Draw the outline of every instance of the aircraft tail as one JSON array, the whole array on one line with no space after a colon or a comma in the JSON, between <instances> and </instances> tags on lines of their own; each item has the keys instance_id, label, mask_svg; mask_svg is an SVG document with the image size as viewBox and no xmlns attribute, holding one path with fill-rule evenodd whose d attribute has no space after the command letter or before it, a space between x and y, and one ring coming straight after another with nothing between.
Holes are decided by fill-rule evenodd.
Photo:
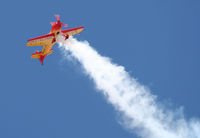
<instances>
[{"instance_id":1,"label":"aircraft tail","mask_svg":"<svg viewBox=\"0 0 200 138\"><path fill-rule=\"evenodd\" d=\"M32 54L31 58L38 58L41 63L42 66L43 64L43 62L46 56L51 54L53 51L53 49L51 49L48 53L44 55L42 52L43 51L36 51L36 52Z\"/></svg>"}]
</instances>

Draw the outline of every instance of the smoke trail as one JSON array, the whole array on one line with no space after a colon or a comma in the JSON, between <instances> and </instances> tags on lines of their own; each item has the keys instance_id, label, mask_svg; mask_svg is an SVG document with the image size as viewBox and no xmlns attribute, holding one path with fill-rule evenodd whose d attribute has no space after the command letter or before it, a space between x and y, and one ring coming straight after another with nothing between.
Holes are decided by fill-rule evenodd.
<instances>
[{"instance_id":1,"label":"smoke trail","mask_svg":"<svg viewBox=\"0 0 200 138\"><path fill-rule=\"evenodd\" d=\"M114 106L117 111L119 111L122 116L124 126L132 131L137 133L140 137L147 138L200 138L200 121L196 119L187 120L184 118L181 110L173 111L165 108L156 101L156 96L152 95L149 90L139 83L125 71L124 67L116 64L112 63L110 59L102 56L95 51L87 41L81 42L73 38L68 39L70 40L65 41L59 38L61 43L60 42L60 46L64 51L65 53L69 52L70 56L79 61L83 68L85 73L93 80L98 90L102 92L110 103Z\"/></svg>"}]
</instances>

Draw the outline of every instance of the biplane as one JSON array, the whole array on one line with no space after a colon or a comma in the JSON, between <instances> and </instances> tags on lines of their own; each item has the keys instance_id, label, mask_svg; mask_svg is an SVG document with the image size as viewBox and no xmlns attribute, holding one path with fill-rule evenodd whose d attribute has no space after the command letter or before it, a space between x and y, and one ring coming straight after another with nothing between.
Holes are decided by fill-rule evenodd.
<instances>
[{"instance_id":1,"label":"biplane","mask_svg":"<svg viewBox=\"0 0 200 138\"><path fill-rule=\"evenodd\" d=\"M36 52L32 54L31 58L34 58L39 59L39 60L42 66L44 61L44 60L46 56L52 54L53 50L52 48L53 46L57 41L57 36L61 34L61 35L65 37L65 40L69 38L69 36L72 36L76 34L79 34L84 28L83 26L75 28L65 30L61 30L62 26L66 27L68 25L66 24L65 24L60 21L60 17L59 15L55 15L55 16L57 20L56 22L51 22L52 27L50 33L46 35L41 36L34 38L28 40L27 45L28 46L43 46L43 49L40 51L36 51Z\"/></svg>"}]
</instances>

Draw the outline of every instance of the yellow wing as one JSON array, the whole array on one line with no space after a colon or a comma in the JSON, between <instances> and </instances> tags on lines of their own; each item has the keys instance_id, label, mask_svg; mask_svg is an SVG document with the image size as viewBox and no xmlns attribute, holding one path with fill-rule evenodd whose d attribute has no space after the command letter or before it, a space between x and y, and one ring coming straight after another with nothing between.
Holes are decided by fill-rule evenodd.
<instances>
[{"instance_id":1,"label":"yellow wing","mask_svg":"<svg viewBox=\"0 0 200 138\"><path fill-rule=\"evenodd\" d=\"M64 30L61 32L65 35L73 36L74 34L78 34L85 28L83 27L79 27L75 28L66 30Z\"/></svg>"},{"instance_id":2,"label":"yellow wing","mask_svg":"<svg viewBox=\"0 0 200 138\"><path fill-rule=\"evenodd\" d=\"M31 39L28 40L27 45L28 46L38 46L43 45L43 46L47 45L51 43L54 37L54 34L52 33L50 34L49 34L41 36Z\"/></svg>"}]
</instances>

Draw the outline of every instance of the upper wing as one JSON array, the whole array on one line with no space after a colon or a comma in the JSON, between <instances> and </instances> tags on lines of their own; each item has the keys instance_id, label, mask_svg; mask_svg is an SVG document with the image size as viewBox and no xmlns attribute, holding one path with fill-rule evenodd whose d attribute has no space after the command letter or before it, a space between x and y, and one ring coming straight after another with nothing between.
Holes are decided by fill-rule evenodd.
<instances>
[{"instance_id":1,"label":"upper wing","mask_svg":"<svg viewBox=\"0 0 200 138\"><path fill-rule=\"evenodd\" d=\"M76 28L69 29L67 30L63 30L62 33L66 35L68 34L69 36L73 36L72 35L80 33L84 28L85 27L78 27Z\"/></svg>"},{"instance_id":2,"label":"upper wing","mask_svg":"<svg viewBox=\"0 0 200 138\"><path fill-rule=\"evenodd\" d=\"M46 45L52 42L53 37L54 39L54 34L52 33L50 34L49 34L41 36L31 39L28 40L27 45L28 46L35 46Z\"/></svg>"}]
</instances>

